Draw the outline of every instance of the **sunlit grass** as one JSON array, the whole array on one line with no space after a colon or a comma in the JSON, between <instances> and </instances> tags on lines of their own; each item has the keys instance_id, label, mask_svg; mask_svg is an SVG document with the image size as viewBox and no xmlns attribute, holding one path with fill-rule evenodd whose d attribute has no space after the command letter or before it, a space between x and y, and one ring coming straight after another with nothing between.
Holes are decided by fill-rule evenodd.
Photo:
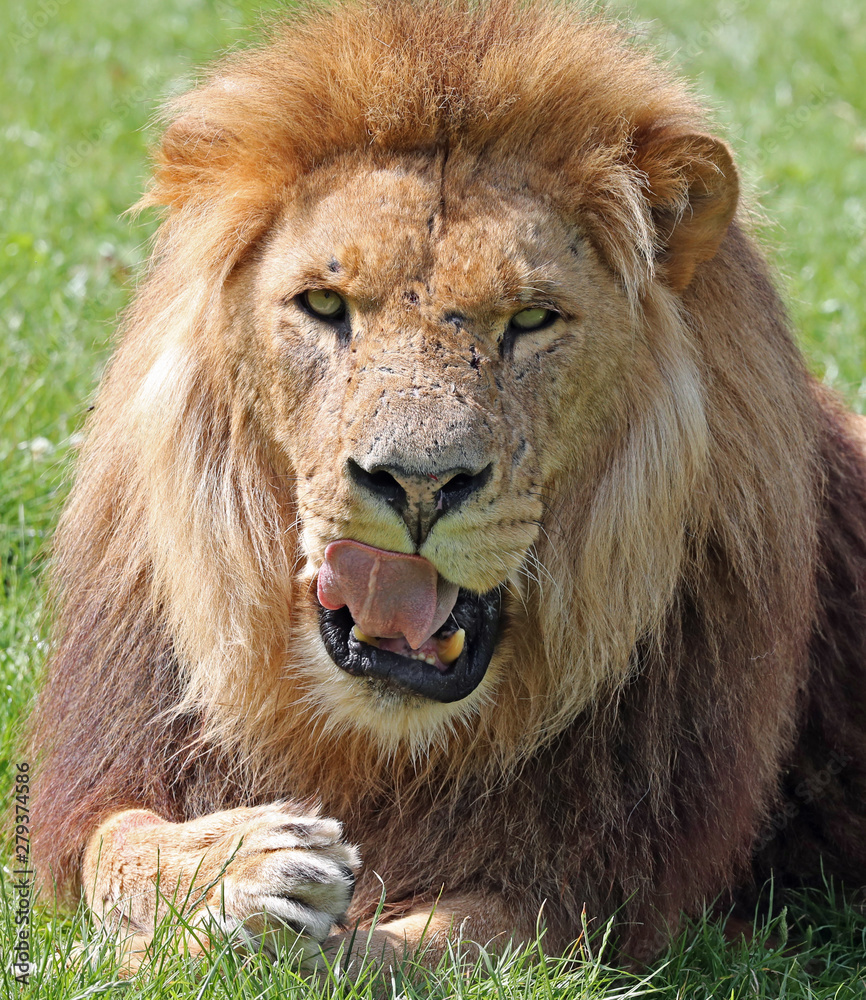
<instances>
[{"instance_id":1,"label":"sunlit grass","mask_svg":"<svg viewBox=\"0 0 866 1000\"><path fill-rule=\"evenodd\" d=\"M206 998L241 1000L274 997L371 1000L388 996L410 1000L458 998L477 1000L624 1000L650 996L670 1000L748 1000L764 998L856 1000L866 991L866 915L831 887L824 891L797 894L788 906L768 917L759 912L747 937L726 936L724 922L710 917L689 923L665 955L646 969L624 969L613 962L608 927L586 927L569 953L558 958L546 954L542 935L528 946L498 954L469 945L452 948L441 960L428 966L416 956L384 975L371 955L354 959L350 966L332 961L311 977L290 952L277 960L236 950L234 940L215 931L210 938L176 911L156 923L153 948L132 977L118 957L124 936L118 932L104 936L95 930L83 909L54 920L44 910L36 916L28 984L17 983L11 963L0 969L0 988L5 996L51 1000L96 996ZM7 942L15 939L14 909L10 906L0 914L0 931ZM179 942L181 933L210 949L206 957L192 955Z\"/></svg>"}]
</instances>

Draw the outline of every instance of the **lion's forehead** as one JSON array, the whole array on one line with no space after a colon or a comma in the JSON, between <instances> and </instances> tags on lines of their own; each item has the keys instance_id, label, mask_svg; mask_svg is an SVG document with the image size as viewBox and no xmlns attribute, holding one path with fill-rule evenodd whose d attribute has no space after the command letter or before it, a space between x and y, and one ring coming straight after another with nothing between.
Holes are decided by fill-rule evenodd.
<instances>
[{"instance_id":1,"label":"lion's forehead","mask_svg":"<svg viewBox=\"0 0 866 1000\"><path fill-rule=\"evenodd\" d=\"M574 263L575 226L557 215L539 196L517 190L482 174L469 180L455 169L454 175L399 164L330 178L327 189L320 192L318 182L287 212L273 253L292 262L307 286L318 283L335 287L358 302L379 305L395 297L427 300L428 305L446 310L475 312L502 311L551 290L567 288Z\"/></svg>"}]
</instances>

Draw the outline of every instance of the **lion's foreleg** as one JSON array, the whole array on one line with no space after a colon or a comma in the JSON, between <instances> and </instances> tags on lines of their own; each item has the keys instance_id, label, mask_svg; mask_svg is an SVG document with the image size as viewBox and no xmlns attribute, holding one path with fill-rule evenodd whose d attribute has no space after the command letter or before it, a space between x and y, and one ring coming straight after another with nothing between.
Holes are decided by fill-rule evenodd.
<instances>
[{"instance_id":1,"label":"lion's foreleg","mask_svg":"<svg viewBox=\"0 0 866 1000\"><path fill-rule=\"evenodd\" d=\"M312 954L343 915L351 899L358 860L357 850L343 842L339 822L300 812L289 803L217 812L185 823L171 823L146 810L127 810L109 817L88 840L82 870L85 898L99 925L127 934L120 946L125 961L140 961L158 927L168 924L193 954L208 946L208 932L217 928L230 934L238 946L276 953L288 948Z\"/></svg>"}]
</instances>

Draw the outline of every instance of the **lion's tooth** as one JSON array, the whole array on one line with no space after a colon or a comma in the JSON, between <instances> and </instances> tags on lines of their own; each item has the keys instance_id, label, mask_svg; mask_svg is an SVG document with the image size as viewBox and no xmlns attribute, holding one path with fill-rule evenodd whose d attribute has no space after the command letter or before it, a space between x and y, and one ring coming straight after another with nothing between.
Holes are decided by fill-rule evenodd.
<instances>
[{"instance_id":1,"label":"lion's tooth","mask_svg":"<svg viewBox=\"0 0 866 1000\"><path fill-rule=\"evenodd\" d=\"M466 632L462 627L445 640L437 640L437 651L439 658L443 664L449 665L455 662L462 653L465 643Z\"/></svg>"},{"instance_id":2,"label":"lion's tooth","mask_svg":"<svg viewBox=\"0 0 866 1000\"><path fill-rule=\"evenodd\" d=\"M353 625L352 633L357 640L372 646L379 647L379 640L364 633L357 625Z\"/></svg>"}]
</instances>

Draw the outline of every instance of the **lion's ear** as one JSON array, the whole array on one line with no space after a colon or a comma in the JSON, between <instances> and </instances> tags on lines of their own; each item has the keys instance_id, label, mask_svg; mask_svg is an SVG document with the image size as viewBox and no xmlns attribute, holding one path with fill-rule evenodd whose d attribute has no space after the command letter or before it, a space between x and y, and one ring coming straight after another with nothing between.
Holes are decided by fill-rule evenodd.
<instances>
[{"instance_id":1,"label":"lion's ear","mask_svg":"<svg viewBox=\"0 0 866 1000\"><path fill-rule=\"evenodd\" d=\"M212 126L205 118L186 114L170 122L164 133L156 155L153 186L142 199L138 207L162 206L174 212L211 198L220 185L221 173L234 158L233 137L222 129Z\"/></svg>"},{"instance_id":2,"label":"lion's ear","mask_svg":"<svg viewBox=\"0 0 866 1000\"><path fill-rule=\"evenodd\" d=\"M221 78L183 97L168 108L169 121L156 154L152 186L134 208L162 207L168 209L161 233L163 239L174 239L177 232L184 232L180 245L199 263L219 266L225 272L243 256L270 224L280 204L280 196L290 172L279 155L279 135L260 127L251 106L250 91Z\"/></svg>"},{"instance_id":3,"label":"lion's ear","mask_svg":"<svg viewBox=\"0 0 866 1000\"><path fill-rule=\"evenodd\" d=\"M264 128L258 107L262 101L260 93L245 83L223 74L172 102L165 111L166 127L156 153L153 185L137 207L163 206L174 212L240 200L246 204L261 198L269 186L277 190L287 173L279 153L286 144L277 127Z\"/></svg>"},{"instance_id":4,"label":"lion's ear","mask_svg":"<svg viewBox=\"0 0 866 1000\"><path fill-rule=\"evenodd\" d=\"M697 266L715 255L735 214L739 189L738 175L730 149L725 143L709 135L696 133L683 135L656 135L639 144L634 161L647 178L648 195L656 232L658 250L657 263L660 277L675 291L682 291L690 284Z\"/></svg>"}]
</instances>

